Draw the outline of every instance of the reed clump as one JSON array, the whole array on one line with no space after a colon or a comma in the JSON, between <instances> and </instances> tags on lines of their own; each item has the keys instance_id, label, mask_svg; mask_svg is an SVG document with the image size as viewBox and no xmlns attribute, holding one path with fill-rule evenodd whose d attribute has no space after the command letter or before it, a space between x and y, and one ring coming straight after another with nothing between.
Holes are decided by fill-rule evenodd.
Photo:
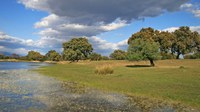
<instances>
[{"instance_id":1,"label":"reed clump","mask_svg":"<svg viewBox=\"0 0 200 112\"><path fill-rule=\"evenodd\" d=\"M103 65L101 66L97 66L95 70L95 73L101 75L113 74L114 72L113 67L110 65Z\"/></svg>"}]
</instances>

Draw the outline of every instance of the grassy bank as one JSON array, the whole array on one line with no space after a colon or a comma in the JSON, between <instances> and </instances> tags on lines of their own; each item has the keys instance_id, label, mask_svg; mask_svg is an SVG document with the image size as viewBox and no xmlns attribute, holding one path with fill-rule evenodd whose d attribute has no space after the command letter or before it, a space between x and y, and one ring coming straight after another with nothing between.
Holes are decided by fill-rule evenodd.
<instances>
[{"instance_id":1,"label":"grassy bank","mask_svg":"<svg viewBox=\"0 0 200 112\"><path fill-rule=\"evenodd\" d=\"M156 61L156 67L147 67L142 65L150 64L147 62L138 62L116 61L111 61L89 62L83 62L63 64L58 64L51 66L41 68L36 70L43 74L50 76L55 77L61 80L68 81L77 82L81 84L92 87L100 89L107 91L114 91L126 94L136 96L141 96L153 98L162 99L169 101L178 102L196 107L200 107L200 60L167 60L163 61ZM112 66L115 72L111 75L98 75L94 73L96 66L104 65L108 64Z\"/></svg>"}]
</instances>

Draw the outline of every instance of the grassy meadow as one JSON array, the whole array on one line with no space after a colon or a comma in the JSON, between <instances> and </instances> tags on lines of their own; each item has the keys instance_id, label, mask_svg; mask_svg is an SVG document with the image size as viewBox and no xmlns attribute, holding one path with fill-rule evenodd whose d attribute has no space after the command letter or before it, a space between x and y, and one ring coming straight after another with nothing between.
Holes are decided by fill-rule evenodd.
<instances>
[{"instance_id":1,"label":"grassy meadow","mask_svg":"<svg viewBox=\"0 0 200 112\"><path fill-rule=\"evenodd\" d=\"M165 60L161 61L155 61L156 67L149 67L145 65L149 65L149 61L134 62L122 61L85 61L74 63L62 63L40 68L36 70L45 75L54 77L64 81L76 82L80 84L84 84L86 86L108 91L123 93L132 96L138 96L150 98L159 99L166 101L173 102L178 102L182 104L190 105L191 106L200 108L200 60ZM99 67L105 65L112 66L114 72L111 74L103 75L95 74L95 69Z\"/></svg>"}]
</instances>

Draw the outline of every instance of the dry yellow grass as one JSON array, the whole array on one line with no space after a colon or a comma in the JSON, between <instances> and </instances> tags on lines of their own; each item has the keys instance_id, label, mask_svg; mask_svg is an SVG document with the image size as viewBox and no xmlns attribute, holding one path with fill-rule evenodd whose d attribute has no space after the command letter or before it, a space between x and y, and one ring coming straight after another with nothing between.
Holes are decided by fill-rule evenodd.
<instances>
[{"instance_id":1,"label":"dry yellow grass","mask_svg":"<svg viewBox=\"0 0 200 112\"><path fill-rule=\"evenodd\" d=\"M95 73L100 75L113 74L114 70L113 70L112 66L107 64L108 65L97 66L95 70Z\"/></svg>"}]
</instances>

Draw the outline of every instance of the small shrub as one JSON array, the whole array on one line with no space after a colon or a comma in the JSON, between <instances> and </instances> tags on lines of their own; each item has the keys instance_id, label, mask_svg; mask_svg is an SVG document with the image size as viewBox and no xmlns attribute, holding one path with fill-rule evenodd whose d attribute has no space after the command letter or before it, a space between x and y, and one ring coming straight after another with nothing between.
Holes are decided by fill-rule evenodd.
<instances>
[{"instance_id":1,"label":"small shrub","mask_svg":"<svg viewBox=\"0 0 200 112\"><path fill-rule=\"evenodd\" d=\"M182 69L186 68L183 66L178 67L181 69Z\"/></svg>"},{"instance_id":2,"label":"small shrub","mask_svg":"<svg viewBox=\"0 0 200 112\"><path fill-rule=\"evenodd\" d=\"M197 53L186 55L185 54L184 59L200 59L200 53L198 51Z\"/></svg>"},{"instance_id":3,"label":"small shrub","mask_svg":"<svg viewBox=\"0 0 200 112\"><path fill-rule=\"evenodd\" d=\"M184 59L196 59L195 55L186 55L185 54Z\"/></svg>"},{"instance_id":4,"label":"small shrub","mask_svg":"<svg viewBox=\"0 0 200 112\"><path fill-rule=\"evenodd\" d=\"M162 60L171 59L175 59L177 57L175 55L167 53L161 53L161 58Z\"/></svg>"},{"instance_id":5,"label":"small shrub","mask_svg":"<svg viewBox=\"0 0 200 112\"><path fill-rule=\"evenodd\" d=\"M96 67L95 72L97 74L104 75L109 74L113 74L114 71L111 65L104 65Z\"/></svg>"}]
</instances>

